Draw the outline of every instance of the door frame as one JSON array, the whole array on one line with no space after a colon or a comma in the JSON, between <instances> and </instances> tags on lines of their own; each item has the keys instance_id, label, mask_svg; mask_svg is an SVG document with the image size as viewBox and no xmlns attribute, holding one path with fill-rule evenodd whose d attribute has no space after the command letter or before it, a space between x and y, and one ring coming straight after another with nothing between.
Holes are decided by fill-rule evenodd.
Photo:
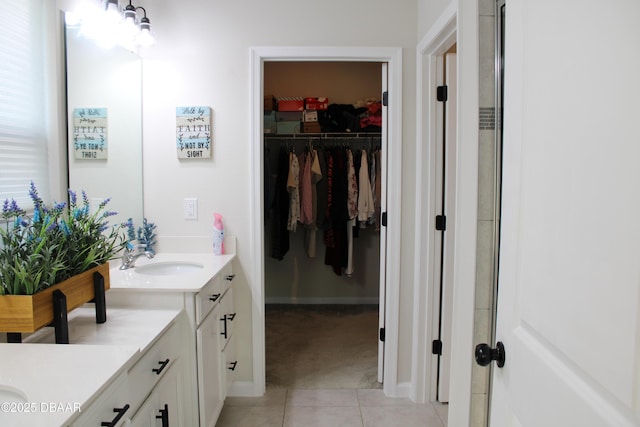
<instances>
[{"instance_id":1,"label":"door frame","mask_svg":"<svg viewBox=\"0 0 640 427\"><path fill-rule=\"evenodd\" d=\"M388 142L387 163L387 187L393 189L401 189L402 135L402 49L390 47L252 47L250 51L250 100L251 116L250 121L251 143L251 217L250 224L251 232L250 251L254 261L249 280L252 296L252 321L253 379L252 390L243 390L243 395L262 396L266 388L266 370L264 294L265 277L264 272L264 230L263 167L264 163L263 134L264 61L318 61L373 62L388 63L388 86L389 98L387 133ZM386 241L387 253L385 309L384 393L388 396L406 395L397 383L399 320L401 205L400 191L387 192L387 236Z\"/></svg>"},{"instance_id":2,"label":"door frame","mask_svg":"<svg viewBox=\"0 0 640 427\"><path fill-rule=\"evenodd\" d=\"M417 107L416 184L416 218L435 218L441 207L437 197L437 174L442 172L438 166L437 150L442 141L442 105L436 101L436 89L444 80L442 66L444 55L456 42L456 5L451 5L434 24L432 32L426 35L417 48L417 88L418 98ZM411 398L417 402L436 401L437 388L437 358L432 357L431 346L432 341L438 338L438 322L439 314L435 307L439 297L440 265L441 248L439 242L439 232L435 230L434 221L416 221L416 230L414 270L414 293L413 326L412 383Z\"/></svg>"},{"instance_id":3,"label":"door frame","mask_svg":"<svg viewBox=\"0 0 640 427\"><path fill-rule=\"evenodd\" d=\"M436 212L430 167L437 141L433 126L436 115L435 92L437 84L436 61L455 41L457 48L458 91L456 147L456 199L454 277L451 380L450 385L449 425L469 425L470 418L473 348L477 229L477 205L479 117L478 0L456 0L449 4L417 46L417 128L416 161L418 166L416 180L416 235L414 269L414 320L413 324L414 344L412 360L411 398L416 402L435 401L434 358L431 354L433 308L433 243L436 236L433 223L423 218L434 218Z\"/></svg>"}]
</instances>

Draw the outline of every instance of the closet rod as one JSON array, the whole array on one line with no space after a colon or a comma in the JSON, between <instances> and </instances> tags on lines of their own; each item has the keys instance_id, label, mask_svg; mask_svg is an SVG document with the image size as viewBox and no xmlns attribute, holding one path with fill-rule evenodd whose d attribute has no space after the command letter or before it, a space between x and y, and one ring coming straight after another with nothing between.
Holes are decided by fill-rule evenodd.
<instances>
[{"instance_id":1,"label":"closet rod","mask_svg":"<svg viewBox=\"0 0 640 427\"><path fill-rule=\"evenodd\" d=\"M307 140L314 139L318 140L327 139L344 139L351 138L355 139L376 138L381 138L381 133L362 133L358 132L356 133L301 133L297 134L275 135L264 134L264 140Z\"/></svg>"}]
</instances>

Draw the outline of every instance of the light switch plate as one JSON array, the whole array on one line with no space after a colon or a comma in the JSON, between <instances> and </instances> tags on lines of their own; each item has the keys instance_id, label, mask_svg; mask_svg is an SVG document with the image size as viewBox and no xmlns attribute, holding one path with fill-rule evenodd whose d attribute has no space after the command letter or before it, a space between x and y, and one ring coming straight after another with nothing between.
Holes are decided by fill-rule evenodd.
<instances>
[{"instance_id":1,"label":"light switch plate","mask_svg":"<svg viewBox=\"0 0 640 427\"><path fill-rule=\"evenodd\" d=\"M184 213L184 219L193 220L197 219L198 215L198 198L185 198L183 203Z\"/></svg>"}]
</instances>

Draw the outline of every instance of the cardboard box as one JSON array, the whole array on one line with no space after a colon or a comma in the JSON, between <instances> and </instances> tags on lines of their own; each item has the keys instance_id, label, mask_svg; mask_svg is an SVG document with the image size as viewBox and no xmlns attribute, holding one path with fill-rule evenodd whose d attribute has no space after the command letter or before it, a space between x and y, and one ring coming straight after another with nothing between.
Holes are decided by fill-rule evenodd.
<instances>
[{"instance_id":1,"label":"cardboard box","mask_svg":"<svg viewBox=\"0 0 640 427\"><path fill-rule=\"evenodd\" d=\"M304 122L303 125L303 132L306 133L321 133L321 127L319 123L317 122Z\"/></svg>"},{"instance_id":2,"label":"cardboard box","mask_svg":"<svg viewBox=\"0 0 640 427\"><path fill-rule=\"evenodd\" d=\"M264 95L264 111L267 112L272 111L276 109L276 100L274 96L272 95Z\"/></svg>"},{"instance_id":3,"label":"cardboard box","mask_svg":"<svg viewBox=\"0 0 640 427\"><path fill-rule=\"evenodd\" d=\"M283 97L278 99L278 111L298 111L302 112L304 109L304 98L300 97Z\"/></svg>"},{"instance_id":4,"label":"cardboard box","mask_svg":"<svg viewBox=\"0 0 640 427\"><path fill-rule=\"evenodd\" d=\"M275 120L279 122L282 121L298 121L298 122L302 121L303 117L303 112L301 111L277 111L275 115Z\"/></svg>"},{"instance_id":5,"label":"cardboard box","mask_svg":"<svg viewBox=\"0 0 640 427\"><path fill-rule=\"evenodd\" d=\"M265 112L264 116L263 125L263 129L264 133L270 133L274 134L277 132L276 117L276 113L275 111L271 111L269 112Z\"/></svg>"},{"instance_id":6,"label":"cardboard box","mask_svg":"<svg viewBox=\"0 0 640 427\"><path fill-rule=\"evenodd\" d=\"M319 97L321 98L306 98L305 101L305 109L308 110L327 110L329 103L328 98L324 97Z\"/></svg>"},{"instance_id":7,"label":"cardboard box","mask_svg":"<svg viewBox=\"0 0 640 427\"><path fill-rule=\"evenodd\" d=\"M293 134L300 133L300 121L276 121L277 129L277 134Z\"/></svg>"},{"instance_id":8,"label":"cardboard box","mask_svg":"<svg viewBox=\"0 0 640 427\"><path fill-rule=\"evenodd\" d=\"M302 120L305 122L318 122L318 111L316 110L306 110L303 112L303 116Z\"/></svg>"}]
</instances>

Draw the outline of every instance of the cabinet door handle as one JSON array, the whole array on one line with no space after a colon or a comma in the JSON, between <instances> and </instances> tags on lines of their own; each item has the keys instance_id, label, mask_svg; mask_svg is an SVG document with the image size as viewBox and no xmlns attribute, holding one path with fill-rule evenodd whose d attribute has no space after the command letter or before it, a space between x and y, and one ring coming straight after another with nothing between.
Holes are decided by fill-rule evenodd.
<instances>
[{"instance_id":1,"label":"cabinet door handle","mask_svg":"<svg viewBox=\"0 0 640 427\"><path fill-rule=\"evenodd\" d=\"M232 275L228 275L224 278L228 281L232 281L235 277L235 274L230 274Z\"/></svg>"},{"instance_id":2,"label":"cabinet door handle","mask_svg":"<svg viewBox=\"0 0 640 427\"><path fill-rule=\"evenodd\" d=\"M229 370L234 371L236 367L238 362L236 361L232 362L230 362L230 366L228 368Z\"/></svg>"},{"instance_id":3,"label":"cabinet door handle","mask_svg":"<svg viewBox=\"0 0 640 427\"><path fill-rule=\"evenodd\" d=\"M162 421L162 427L170 427L169 424L169 415L168 404L164 404L164 409L159 409L160 415L155 416L156 419L161 419Z\"/></svg>"},{"instance_id":4,"label":"cabinet door handle","mask_svg":"<svg viewBox=\"0 0 640 427\"><path fill-rule=\"evenodd\" d=\"M130 406L131 405L127 404L122 408L114 408L113 411L117 413L117 414L113 420L109 422L104 422L106 421L101 422L101 427L114 427L124 415L126 413Z\"/></svg>"},{"instance_id":5,"label":"cabinet door handle","mask_svg":"<svg viewBox=\"0 0 640 427\"><path fill-rule=\"evenodd\" d=\"M229 321L233 321L236 315L236 313L232 313L228 315L227 316L227 317Z\"/></svg>"},{"instance_id":6,"label":"cabinet door handle","mask_svg":"<svg viewBox=\"0 0 640 427\"><path fill-rule=\"evenodd\" d=\"M219 293L217 294L212 294L210 298L208 299L214 302L218 300L221 294Z\"/></svg>"},{"instance_id":7,"label":"cabinet door handle","mask_svg":"<svg viewBox=\"0 0 640 427\"><path fill-rule=\"evenodd\" d=\"M221 333L221 334L226 340L227 336L227 315L225 315L220 319L223 323L223 330Z\"/></svg>"},{"instance_id":8,"label":"cabinet door handle","mask_svg":"<svg viewBox=\"0 0 640 427\"><path fill-rule=\"evenodd\" d=\"M160 375L160 374L168 364L170 361L170 359L168 358L164 361L160 361L157 363L161 366L158 368L153 368L152 371L158 375Z\"/></svg>"}]
</instances>

